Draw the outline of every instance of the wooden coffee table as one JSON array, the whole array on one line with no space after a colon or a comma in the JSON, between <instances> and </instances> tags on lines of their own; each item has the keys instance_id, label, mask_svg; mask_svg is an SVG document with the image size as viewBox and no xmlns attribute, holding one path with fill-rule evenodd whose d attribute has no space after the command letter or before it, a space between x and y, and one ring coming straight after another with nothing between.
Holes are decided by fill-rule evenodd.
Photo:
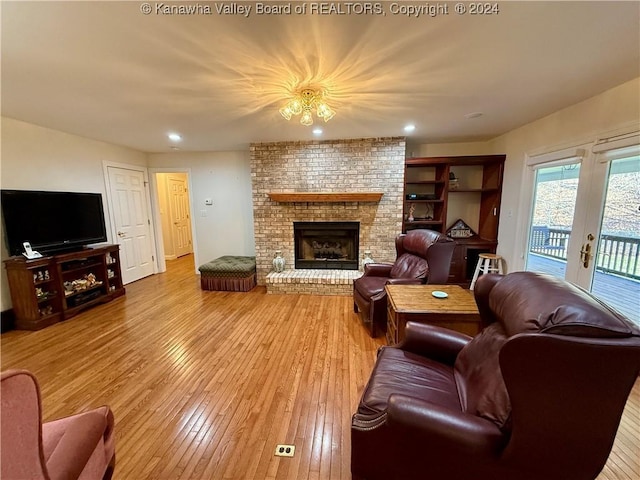
<instances>
[{"instance_id":1,"label":"wooden coffee table","mask_svg":"<svg viewBox=\"0 0 640 480\"><path fill-rule=\"evenodd\" d=\"M473 336L480 331L480 318L473 294L473 292L464 289L457 285L387 285L385 288L388 296L387 309L387 330L386 339L389 346L403 340L406 323L410 321L435 325L455 330ZM432 294L435 290L447 293L447 298L436 298Z\"/></svg>"}]
</instances>

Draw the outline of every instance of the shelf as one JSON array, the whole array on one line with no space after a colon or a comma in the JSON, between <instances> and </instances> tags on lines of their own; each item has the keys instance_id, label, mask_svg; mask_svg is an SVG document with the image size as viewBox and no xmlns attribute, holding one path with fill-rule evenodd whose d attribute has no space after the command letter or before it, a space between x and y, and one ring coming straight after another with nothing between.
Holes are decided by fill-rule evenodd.
<instances>
[{"instance_id":1,"label":"shelf","mask_svg":"<svg viewBox=\"0 0 640 480\"><path fill-rule=\"evenodd\" d=\"M442 221L436 220L417 220L413 221L405 221L404 223L407 225L439 225L443 223Z\"/></svg>"},{"instance_id":2,"label":"shelf","mask_svg":"<svg viewBox=\"0 0 640 480\"><path fill-rule=\"evenodd\" d=\"M479 156L451 156L405 159L404 207L402 227L404 232L416 229L429 229L445 234L447 226L458 218L468 224L478 235L470 239L456 239L456 245L452 259L448 283L460 284L469 287L468 274L473 272L477 258L467 261L469 255L476 255L478 251L496 252L497 242L485 242L482 238L497 238L505 155L483 155ZM431 196L431 199L425 198L407 199L406 195ZM411 222L407 220L409 212L415 220ZM433 220L418 220L426 217L433 217Z\"/></svg>"},{"instance_id":3,"label":"shelf","mask_svg":"<svg viewBox=\"0 0 640 480\"><path fill-rule=\"evenodd\" d=\"M404 183L407 185L443 185L447 182L436 180L423 180L421 181L408 181Z\"/></svg>"},{"instance_id":4,"label":"shelf","mask_svg":"<svg viewBox=\"0 0 640 480\"><path fill-rule=\"evenodd\" d=\"M479 188L475 189L459 189L449 190L448 194L463 193L476 193L493 192L497 192L500 190L497 188Z\"/></svg>"},{"instance_id":5,"label":"shelf","mask_svg":"<svg viewBox=\"0 0 640 480\"><path fill-rule=\"evenodd\" d=\"M39 304L53 299L57 297L57 292L55 292L53 293L48 294L38 297L37 295L37 303Z\"/></svg>"},{"instance_id":6,"label":"shelf","mask_svg":"<svg viewBox=\"0 0 640 480\"><path fill-rule=\"evenodd\" d=\"M273 201L294 203L299 202L331 203L340 202L379 202L383 195L383 192L328 192L324 193L320 192L269 192L268 195Z\"/></svg>"},{"instance_id":7,"label":"shelf","mask_svg":"<svg viewBox=\"0 0 640 480\"><path fill-rule=\"evenodd\" d=\"M67 274L85 270L92 268L99 267L103 265L99 262L90 262L92 263L88 263L76 266L70 266L70 267L66 269L64 265L62 269L62 274L66 276Z\"/></svg>"},{"instance_id":8,"label":"shelf","mask_svg":"<svg viewBox=\"0 0 640 480\"><path fill-rule=\"evenodd\" d=\"M105 284L102 282L98 283L100 284L96 284L88 288L80 290L73 291L73 292L67 295L65 291L65 298L68 299L73 298L73 297L83 293L90 292L97 289L102 287Z\"/></svg>"}]
</instances>

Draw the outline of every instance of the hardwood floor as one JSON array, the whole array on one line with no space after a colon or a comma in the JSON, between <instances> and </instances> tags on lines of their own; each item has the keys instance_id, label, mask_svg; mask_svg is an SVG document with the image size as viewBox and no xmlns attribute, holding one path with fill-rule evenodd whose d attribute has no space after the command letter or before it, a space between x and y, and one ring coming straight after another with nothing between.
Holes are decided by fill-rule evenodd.
<instances>
[{"instance_id":1,"label":"hardwood floor","mask_svg":"<svg viewBox=\"0 0 640 480\"><path fill-rule=\"evenodd\" d=\"M170 262L168 272L127 285L127 296L85 312L69 320L37 332L12 331L1 335L1 369L25 368L35 373L41 385L44 421L108 403L115 413L117 463L114 479L350 479L350 419L383 339L372 340L353 313L351 297L296 295L267 295L261 287L247 293L201 292L191 256ZM614 449L600 480L640 478L638 459L640 412L640 380L628 403ZM297 446L294 458L274 457L275 446L284 443Z\"/></svg>"}]
</instances>

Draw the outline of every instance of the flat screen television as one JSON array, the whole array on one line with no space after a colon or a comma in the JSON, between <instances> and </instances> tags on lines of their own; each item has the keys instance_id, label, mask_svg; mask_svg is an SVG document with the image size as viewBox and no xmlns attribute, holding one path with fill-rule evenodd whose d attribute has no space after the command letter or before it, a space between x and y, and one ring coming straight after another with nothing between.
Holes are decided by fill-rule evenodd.
<instances>
[{"instance_id":1,"label":"flat screen television","mask_svg":"<svg viewBox=\"0 0 640 480\"><path fill-rule=\"evenodd\" d=\"M84 246L107 241L102 195L98 193L86 193L18 190L1 190L1 201L7 247L11 255L19 255L24 251L23 242L29 242L34 250L44 254L80 249Z\"/></svg>"}]
</instances>

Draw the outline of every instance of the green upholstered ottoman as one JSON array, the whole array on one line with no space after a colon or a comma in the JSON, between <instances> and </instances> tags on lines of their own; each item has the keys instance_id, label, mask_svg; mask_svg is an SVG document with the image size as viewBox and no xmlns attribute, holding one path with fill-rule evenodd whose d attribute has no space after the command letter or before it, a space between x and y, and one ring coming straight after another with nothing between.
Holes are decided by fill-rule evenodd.
<instances>
[{"instance_id":1,"label":"green upholstered ottoman","mask_svg":"<svg viewBox=\"0 0 640 480\"><path fill-rule=\"evenodd\" d=\"M201 275L201 287L203 290L226 291L240 291L245 292L250 290L256 286L256 264L254 256L223 256L204 264L199 267Z\"/></svg>"}]
</instances>

